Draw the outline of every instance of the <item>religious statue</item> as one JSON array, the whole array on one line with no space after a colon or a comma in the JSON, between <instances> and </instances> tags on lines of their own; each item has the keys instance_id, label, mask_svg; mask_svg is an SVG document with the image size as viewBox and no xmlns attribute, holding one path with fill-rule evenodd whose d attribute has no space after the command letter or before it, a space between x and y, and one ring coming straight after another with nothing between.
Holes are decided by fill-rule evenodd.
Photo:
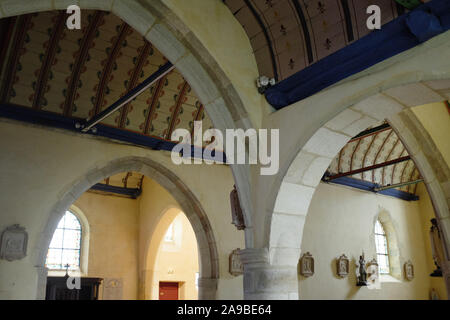
<instances>
[{"instance_id":1,"label":"religious statue","mask_svg":"<svg viewBox=\"0 0 450 320\"><path fill-rule=\"evenodd\" d=\"M432 218L431 221L432 225L429 232L432 250L433 259L437 269L433 271L429 276L436 277L442 277L442 264L444 260L444 253L442 245L440 230L436 219Z\"/></svg>"},{"instance_id":2,"label":"religious statue","mask_svg":"<svg viewBox=\"0 0 450 320\"><path fill-rule=\"evenodd\" d=\"M362 254L359 259L359 274L357 278L358 279L357 286L367 286L367 276L365 263L364 256L364 252L362 252Z\"/></svg>"},{"instance_id":3,"label":"religious statue","mask_svg":"<svg viewBox=\"0 0 450 320\"><path fill-rule=\"evenodd\" d=\"M414 276L414 267L411 261L409 259L404 265L405 278L410 281L413 280Z\"/></svg>"},{"instance_id":4,"label":"religious statue","mask_svg":"<svg viewBox=\"0 0 450 320\"><path fill-rule=\"evenodd\" d=\"M242 262L240 258L240 248L233 250L229 256L229 273L234 276L237 276L243 274L244 270Z\"/></svg>"},{"instance_id":5,"label":"religious statue","mask_svg":"<svg viewBox=\"0 0 450 320\"><path fill-rule=\"evenodd\" d=\"M232 218L232 224L234 224L238 230L244 230L245 228L244 218L237 191L236 186L234 186L234 187L230 194L230 199Z\"/></svg>"},{"instance_id":6,"label":"religious statue","mask_svg":"<svg viewBox=\"0 0 450 320\"><path fill-rule=\"evenodd\" d=\"M348 276L349 272L349 260L344 253L337 259L337 275L342 278L344 278Z\"/></svg>"},{"instance_id":7,"label":"religious statue","mask_svg":"<svg viewBox=\"0 0 450 320\"><path fill-rule=\"evenodd\" d=\"M305 277L309 277L313 275L314 273L314 259L312 255L308 252L304 254L300 260L300 274Z\"/></svg>"}]
</instances>

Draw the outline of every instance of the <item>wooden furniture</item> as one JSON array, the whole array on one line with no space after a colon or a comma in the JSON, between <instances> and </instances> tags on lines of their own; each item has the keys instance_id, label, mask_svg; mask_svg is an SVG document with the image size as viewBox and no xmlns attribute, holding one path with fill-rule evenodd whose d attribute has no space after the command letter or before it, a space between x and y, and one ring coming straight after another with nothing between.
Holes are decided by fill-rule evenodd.
<instances>
[{"instance_id":1,"label":"wooden furniture","mask_svg":"<svg viewBox=\"0 0 450 320\"><path fill-rule=\"evenodd\" d=\"M98 300L99 291L99 287L103 279L99 278L81 278L81 289L68 289L67 284L67 277L66 276L62 277L47 277L46 296L46 300Z\"/></svg>"}]
</instances>

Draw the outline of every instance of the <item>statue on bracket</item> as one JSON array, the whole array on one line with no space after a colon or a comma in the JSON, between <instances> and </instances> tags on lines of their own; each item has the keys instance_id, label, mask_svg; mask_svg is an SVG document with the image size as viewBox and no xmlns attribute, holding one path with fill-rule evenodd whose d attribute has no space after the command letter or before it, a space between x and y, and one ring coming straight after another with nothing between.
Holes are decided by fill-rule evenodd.
<instances>
[{"instance_id":1,"label":"statue on bracket","mask_svg":"<svg viewBox=\"0 0 450 320\"><path fill-rule=\"evenodd\" d=\"M308 252L306 252L302 257L300 260L300 271L301 275L305 277L309 277L313 275L314 273L314 259L312 255Z\"/></svg>"},{"instance_id":2,"label":"statue on bracket","mask_svg":"<svg viewBox=\"0 0 450 320\"><path fill-rule=\"evenodd\" d=\"M410 281L413 280L414 276L414 267L411 261L409 259L404 265L405 278Z\"/></svg>"},{"instance_id":3,"label":"statue on bracket","mask_svg":"<svg viewBox=\"0 0 450 320\"><path fill-rule=\"evenodd\" d=\"M233 187L235 188L231 191L230 195L230 199L232 218L232 224L234 224L238 230L244 230L245 228L244 218L237 191L236 186Z\"/></svg>"},{"instance_id":4,"label":"statue on bracket","mask_svg":"<svg viewBox=\"0 0 450 320\"><path fill-rule=\"evenodd\" d=\"M368 262L366 269L367 273L367 282L369 287L372 288L380 288L379 277L379 266L377 261L375 258Z\"/></svg>"},{"instance_id":5,"label":"statue on bracket","mask_svg":"<svg viewBox=\"0 0 450 320\"><path fill-rule=\"evenodd\" d=\"M344 278L348 276L349 272L349 260L344 253L337 259L337 275L342 278Z\"/></svg>"},{"instance_id":6,"label":"statue on bracket","mask_svg":"<svg viewBox=\"0 0 450 320\"><path fill-rule=\"evenodd\" d=\"M358 283L357 281L357 286L367 286L367 275L364 257L364 252L362 252L362 254L359 259L359 266L357 270L358 270L357 277Z\"/></svg>"},{"instance_id":7,"label":"statue on bracket","mask_svg":"<svg viewBox=\"0 0 450 320\"><path fill-rule=\"evenodd\" d=\"M233 250L229 256L229 273L234 276L237 276L243 274L244 270L243 269L243 265L240 258L240 248Z\"/></svg>"},{"instance_id":8,"label":"statue on bracket","mask_svg":"<svg viewBox=\"0 0 450 320\"><path fill-rule=\"evenodd\" d=\"M432 250L432 254L433 258L436 268L430 275L432 277L442 277L442 264L444 260L444 251L442 246L441 233L437 221L434 217L431 221L432 225L429 232Z\"/></svg>"},{"instance_id":9,"label":"statue on bracket","mask_svg":"<svg viewBox=\"0 0 450 320\"><path fill-rule=\"evenodd\" d=\"M4 231L1 238L0 253L0 258L9 261L19 260L25 257L27 249L28 235L24 227L19 226L19 224L14 224L14 225L7 227Z\"/></svg>"}]
</instances>

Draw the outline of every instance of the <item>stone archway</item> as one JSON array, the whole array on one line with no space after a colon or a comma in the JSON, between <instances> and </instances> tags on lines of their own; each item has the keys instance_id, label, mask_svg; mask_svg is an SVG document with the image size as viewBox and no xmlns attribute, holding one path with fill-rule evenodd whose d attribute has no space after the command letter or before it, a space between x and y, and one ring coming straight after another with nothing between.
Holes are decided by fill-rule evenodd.
<instances>
[{"instance_id":1,"label":"stone archway","mask_svg":"<svg viewBox=\"0 0 450 320\"><path fill-rule=\"evenodd\" d=\"M162 261L159 256L161 247L163 245L165 234L169 227L176 219L184 214L178 207L170 206L158 214L157 223L152 230L152 236L148 240L145 251L143 265L145 269L142 275L143 280L142 297L145 300L155 300L159 298L158 293L154 290L158 289L158 285L161 280L158 276L159 270L159 265ZM187 252L190 257L197 257L196 250ZM183 232L191 233L192 230L185 230L183 227ZM177 269L181 267L181 260L179 266L175 265ZM185 269L185 265L183 261L183 269ZM192 295L190 299L195 299Z\"/></svg>"},{"instance_id":2,"label":"stone archway","mask_svg":"<svg viewBox=\"0 0 450 320\"><path fill-rule=\"evenodd\" d=\"M81 0L68 3L49 0L37 0L31 2L27 0L0 0L0 18L53 10L66 10L69 4L76 4L82 9L91 9L107 11L115 14L141 34L150 42L166 57L171 61L191 86L204 106L207 113L216 128L222 130L236 128L248 129L254 126L249 106L255 108L249 101L254 102L259 97L253 83L251 83L255 96L247 94L248 88L238 88L230 78L216 58L195 34L163 0L154 0L150 1L140 0L105 0L87 1ZM232 164L230 165L237 187L247 229L245 231L247 246L253 246L252 220L251 216L252 206L251 201L250 172L248 166ZM246 99L242 99L242 95L246 95Z\"/></svg>"},{"instance_id":3,"label":"stone archway","mask_svg":"<svg viewBox=\"0 0 450 320\"><path fill-rule=\"evenodd\" d=\"M108 177L121 172L132 171L141 173L154 180L167 190L179 204L181 209L189 220L194 230L198 242L200 271L199 284L199 299L215 299L219 274L219 265L217 249L211 226L206 215L199 202L194 195L182 181L173 173L161 165L147 158L137 157L129 157L111 161L103 166L94 168L73 184L69 191L63 194L54 206L34 253L35 257L35 265L38 275L37 299L44 299L47 273L45 266L45 259L50 242L57 225L65 211L72 205L75 200L91 186Z\"/></svg>"},{"instance_id":4,"label":"stone archway","mask_svg":"<svg viewBox=\"0 0 450 320\"><path fill-rule=\"evenodd\" d=\"M257 210L264 213L252 222L262 235L255 240L255 248L244 251L242 257L245 268L245 297L253 299L298 299L297 268L305 219L313 194L326 169L339 151L352 137L368 127L387 118L404 143L425 180L448 243L450 238L449 193L448 186L450 175L438 176L449 172L448 165L441 161L439 166L433 159L443 158L430 146L425 146L423 142L432 140L421 137L422 128L412 126L414 121L405 121L404 115L410 107L448 100L446 94L450 88L450 63L442 57L450 51L450 32L447 32L402 54L396 56L347 79L317 94L274 113L269 121L280 128L280 173L277 177L261 179L259 197L266 200L257 203ZM263 279L258 282L253 279Z\"/></svg>"},{"instance_id":5,"label":"stone archway","mask_svg":"<svg viewBox=\"0 0 450 320\"><path fill-rule=\"evenodd\" d=\"M392 89L384 93L368 98L347 109L320 128L306 143L290 166L281 184L274 208L270 226L270 237L267 258L272 268L285 270L288 279L293 280L296 276L296 268L300 253L303 227L312 197L326 169L342 147L357 133L385 118L387 119L407 149L424 179L435 209L436 215L443 230L448 253L450 235L449 231L450 219L448 200L450 196L447 186L450 180L450 171L448 165L416 117L409 109L412 105L398 98L394 100L389 93L402 92L405 98L417 91L423 84L415 83ZM447 80L432 82L437 87L450 85ZM288 294L294 295L298 289L291 285ZM444 98L436 94L443 102Z\"/></svg>"}]
</instances>

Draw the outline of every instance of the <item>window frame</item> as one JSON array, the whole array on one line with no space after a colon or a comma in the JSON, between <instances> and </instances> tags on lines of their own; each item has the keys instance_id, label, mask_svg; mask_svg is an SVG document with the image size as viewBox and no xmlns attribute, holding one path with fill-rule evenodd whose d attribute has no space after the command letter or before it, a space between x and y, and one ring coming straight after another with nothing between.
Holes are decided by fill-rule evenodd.
<instances>
[{"instance_id":1,"label":"window frame","mask_svg":"<svg viewBox=\"0 0 450 320\"><path fill-rule=\"evenodd\" d=\"M78 265L74 268L68 268L73 271L77 270L81 271L83 264L83 255L85 239L84 240L85 231L85 227L83 222L81 218L76 214L72 208L68 208L65 212L59 221L57 227L53 233L51 241L52 241L55 234L57 230L63 230L63 236L62 241L64 241L64 230L80 230L79 249L65 248L63 244L61 248L52 248L50 242L47 253L52 249L60 250L61 254L61 260L64 250L78 250L79 254L78 255ZM78 229L67 228L63 227L64 228L57 228L61 222L65 217L67 213L72 214L76 219L80 228ZM47 260L48 256L47 255L45 262L45 266L48 270L58 272L65 271L66 269L62 264L60 268L48 268Z\"/></svg>"},{"instance_id":2,"label":"window frame","mask_svg":"<svg viewBox=\"0 0 450 320\"><path fill-rule=\"evenodd\" d=\"M378 218L375 223L374 230L374 237L375 243L376 253L378 268L379 275L390 275L391 273L391 264L389 250L389 243L385 228L382 223ZM386 257L387 265L387 272L382 272L382 265L381 267L379 256L384 256ZM382 237L384 244L385 252L380 252L378 244L378 240L381 236ZM382 233L378 233L377 230L378 223L382 231Z\"/></svg>"},{"instance_id":3,"label":"window frame","mask_svg":"<svg viewBox=\"0 0 450 320\"><path fill-rule=\"evenodd\" d=\"M172 221L172 222L167 229L164 235L164 242L170 243L174 243L175 239L175 232L174 221ZM169 234L169 230L170 232L171 237L169 238L166 236Z\"/></svg>"}]
</instances>

